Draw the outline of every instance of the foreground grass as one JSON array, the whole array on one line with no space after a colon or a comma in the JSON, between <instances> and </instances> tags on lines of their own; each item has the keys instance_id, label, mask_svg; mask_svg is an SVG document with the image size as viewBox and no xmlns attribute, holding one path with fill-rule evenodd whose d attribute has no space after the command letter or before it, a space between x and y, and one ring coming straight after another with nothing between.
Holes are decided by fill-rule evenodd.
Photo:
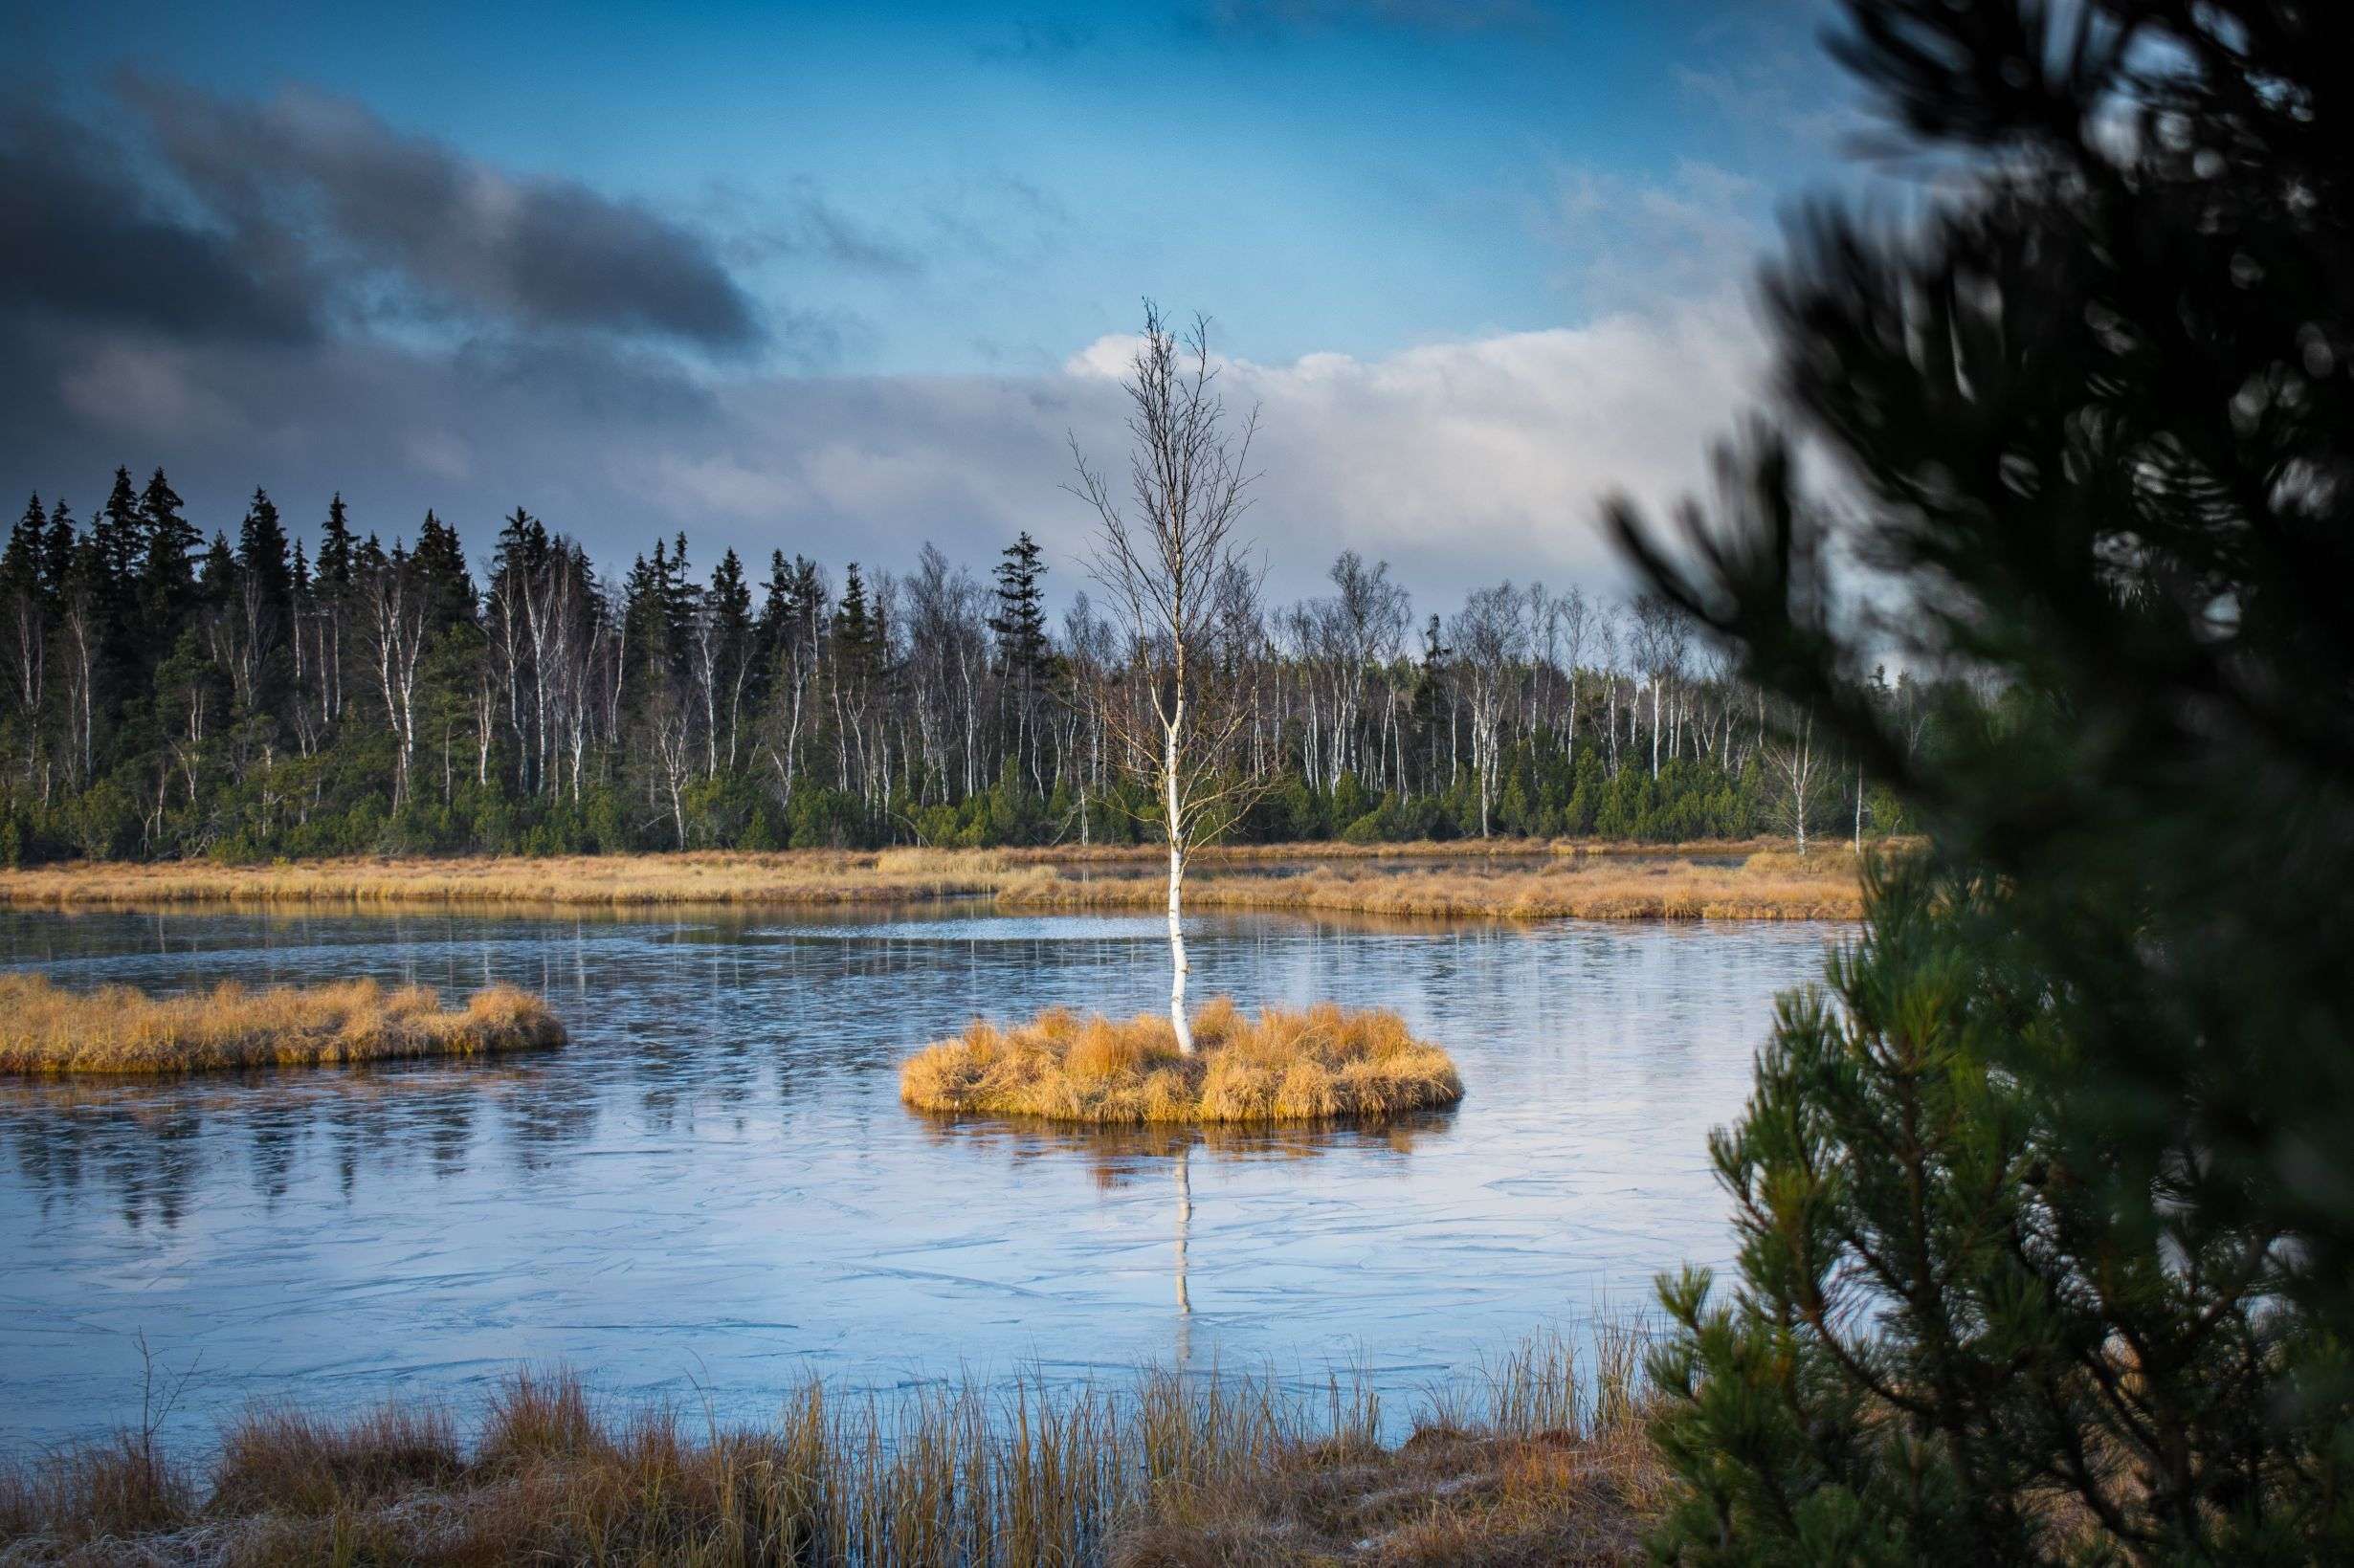
<instances>
[{"instance_id":1,"label":"foreground grass","mask_svg":"<svg viewBox=\"0 0 2354 1568\"><path fill-rule=\"evenodd\" d=\"M1269 1009L1248 1019L1223 997L1206 1005L1193 1021L1198 1052L1181 1056L1168 1019L1152 1014L1118 1021L1054 1008L1009 1031L978 1019L962 1035L928 1046L901 1068L901 1099L919 1110L1104 1124L1256 1123L1388 1118L1456 1103L1464 1091L1447 1052L1412 1035L1397 1013L1383 1009L1344 1010L1328 1003L1304 1010Z\"/></svg>"},{"instance_id":2,"label":"foreground grass","mask_svg":"<svg viewBox=\"0 0 2354 1568\"><path fill-rule=\"evenodd\" d=\"M425 1057L459 1057L564 1044L566 1032L541 998L509 985L476 992L462 1009L444 1010L434 990L418 985L389 990L370 980L255 990L230 983L208 992L158 998L121 985L78 992L56 986L40 974L0 973L0 1073L34 1075L164 1074L278 1066L342 1064Z\"/></svg>"},{"instance_id":3,"label":"foreground grass","mask_svg":"<svg viewBox=\"0 0 2354 1568\"><path fill-rule=\"evenodd\" d=\"M575 857L349 858L259 867L227 867L207 862L90 863L0 871L0 905L72 908L230 904L486 905L633 908L677 905L837 905L964 896L992 897L1006 907L1042 909L1153 907L1166 896L1153 850L1099 847L1092 850L702 852ZM1243 846L1202 852L1187 894L1190 907L1288 909L1410 917L1649 918L1856 918L1861 911L1856 859L1841 849L1820 849L1803 861L1783 850L1740 845L1652 847L1517 843L1477 844Z\"/></svg>"},{"instance_id":4,"label":"foreground grass","mask_svg":"<svg viewBox=\"0 0 2354 1568\"><path fill-rule=\"evenodd\" d=\"M231 1424L201 1480L136 1434L0 1471L0 1562L211 1562L244 1568L328 1561L472 1565L525 1561L732 1564L1101 1564L1123 1568L1295 1563L1518 1565L1632 1562L1664 1494L1663 1471L1646 1438L1634 1334L1606 1332L1590 1372L1558 1338L1539 1338L1432 1399L1410 1439L1385 1447L1376 1398L1341 1380L1305 1394L1267 1378L1183 1378L1165 1372L1083 1389L946 1387L848 1399L811 1380L788 1394L772 1425L735 1428L665 1406L609 1410L565 1373L511 1377L468 1444L446 1408L406 1403L332 1421L286 1409L258 1409Z\"/></svg>"}]
</instances>

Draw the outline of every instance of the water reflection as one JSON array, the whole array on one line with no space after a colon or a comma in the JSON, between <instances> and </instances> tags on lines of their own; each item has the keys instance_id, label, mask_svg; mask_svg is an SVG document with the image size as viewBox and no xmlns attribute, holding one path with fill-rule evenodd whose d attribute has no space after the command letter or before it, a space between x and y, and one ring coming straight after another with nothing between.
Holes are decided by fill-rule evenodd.
<instances>
[{"instance_id":1,"label":"water reflection","mask_svg":"<svg viewBox=\"0 0 2354 1568\"><path fill-rule=\"evenodd\" d=\"M1110 1190L1146 1179L1155 1179L1171 1163L1188 1166L1196 1148L1216 1159L1290 1160L1308 1159L1335 1152L1376 1145L1392 1154L1408 1154L1418 1138L1440 1135L1452 1124L1459 1109L1448 1106L1369 1125L1301 1122L1271 1126L1192 1125L1101 1126L910 1113L911 1118L927 1129L938 1146L963 1144L1000 1153L1011 1159L1077 1159L1084 1164L1099 1190Z\"/></svg>"},{"instance_id":2,"label":"water reflection","mask_svg":"<svg viewBox=\"0 0 2354 1568\"><path fill-rule=\"evenodd\" d=\"M1655 1269L1722 1255L1725 1238L1701 1139L1738 1108L1773 990L1814 974L1830 927L1414 926L1270 916L1204 918L1194 941L1200 987L1254 1005L1331 997L1390 1005L1456 1053L1471 1093L1461 1108L1381 1129L1072 1129L917 1117L897 1102L897 1063L970 1018L1059 1004L1144 1011L1158 1005L1166 949L1149 917L1019 917L935 908L795 918L741 910L604 913L0 915L0 958L74 984L185 985L360 974L461 991L497 979L546 990L575 1037L562 1053L482 1066L418 1064L124 1085L0 1083L0 1444L89 1431L135 1405L141 1329L174 1365L201 1353L204 1370L176 1419L191 1433L251 1397L365 1402L393 1384L464 1398L517 1358L565 1358L619 1392L707 1390L724 1414L764 1415L779 1386L807 1367L866 1381L1028 1362L1074 1379L1177 1355L1320 1370L1346 1358L1401 1393L1533 1325L1575 1314L1598 1293L1637 1300Z\"/></svg>"}]
</instances>

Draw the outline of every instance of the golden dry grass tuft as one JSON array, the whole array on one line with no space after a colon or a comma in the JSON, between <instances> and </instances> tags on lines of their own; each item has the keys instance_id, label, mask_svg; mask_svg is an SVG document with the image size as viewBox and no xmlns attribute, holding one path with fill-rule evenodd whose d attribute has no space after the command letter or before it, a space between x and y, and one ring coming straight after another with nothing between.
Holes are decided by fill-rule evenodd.
<instances>
[{"instance_id":1,"label":"golden dry grass tuft","mask_svg":"<svg viewBox=\"0 0 2354 1568\"><path fill-rule=\"evenodd\" d=\"M926 1047L901 1068L901 1099L920 1111L1103 1124L1233 1124L1353 1120L1378 1121L1456 1103L1464 1089L1446 1051L1414 1036L1396 1013L1384 1009L1346 1010L1328 1003L1301 1010L1271 1008L1248 1019L1226 998L1217 998L1193 1019L1197 1053L1182 1056L1168 1019L1151 1014L1118 1021L1055 1007L1010 1030L978 1020L961 1035Z\"/></svg>"},{"instance_id":2,"label":"golden dry grass tuft","mask_svg":"<svg viewBox=\"0 0 2354 1568\"><path fill-rule=\"evenodd\" d=\"M470 1449L439 1408L389 1405L341 1420L263 1411L232 1424L211 1466L209 1497L181 1471L122 1466L144 1447L135 1435L113 1447L0 1468L0 1562L204 1562L245 1568L325 1562L412 1563L453 1568L518 1562L758 1564L1172 1565L1632 1563L1663 1496L1663 1472L1644 1435L1645 1400L1628 1333L1606 1333L1591 1367L1556 1337L1539 1337L1438 1396L1402 1445L1384 1444L1380 1402L1363 1384L1337 1378L1313 1391L1268 1377L1182 1376L1163 1370L1082 1387L933 1385L861 1398L810 1380L787 1394L773 1423L738 1428L664 1406L603 1409L568 1373L517 1375L502 1389Z\"/></svg>"},{"instance_id":3,"label":"golden dry grass tuft","mask_svg":"<svg viewBox=\"0 0 2354 1568\"><path fill-rule=\"evenodd\" d=\"M0 973L0 1073L27 1075L168 1074L263 1067L346 1064L425 1057L461 1057L563 1045L566 1034L542 998L509 985L477 991L460 1009L443 1010L436 991L420 985L389 989L366 980L260 989L227 983L210 991L157 998L122 985L78 992L58 986L37 973Z\"/></svg>"}]
</instances>

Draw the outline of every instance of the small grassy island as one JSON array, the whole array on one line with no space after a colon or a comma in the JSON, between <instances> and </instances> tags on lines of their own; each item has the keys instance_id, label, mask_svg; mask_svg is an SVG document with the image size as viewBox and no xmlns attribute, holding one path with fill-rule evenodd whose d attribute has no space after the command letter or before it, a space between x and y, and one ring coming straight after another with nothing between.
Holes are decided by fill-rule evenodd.
<instances>
[{"instance_id":1,"label":"small grassy island","mask_svg":"<svg viewBox=\"0 0 2354 1568\"><path fill-rule=\"evenodd\" d=\"M1329 1003L1302 1010L1271 1008L1246 1019L1228 998L1216 998L1192 1019L1196 1051L1183 1054L1168 1018L1146 1014L1123 1021L1052 1008L1012 1030L976 1020L962 1035L928 1046L901 1069L901 1095L909 1106L927 1112L1040 1118L1094 1124L1202 1123L1221 1124L1381 1119L1457 1103L1464 1090L1447 1052L1414 1036L1396 1013L1384 1009L1345 1010Z\"/></svg>"},{"instance_id":2,"label":"small grassy island","mask_svg":"<svg viewBox=\"0 0 2354 1568\"><path fill-rule=\"evenodd\" d=\"M505 984L477 991L461 1009L443 1009L435 990L415 985L390 989L368 980L257 989L228 983L206 992L158 998L122 985L79 992L57 986L39 974L0 973L0 1075L157 1075L276 1066L317 1066L430 1057L460 1057L563 1045L566 1033L541 997Z\"/></svg>"}]
</instances>

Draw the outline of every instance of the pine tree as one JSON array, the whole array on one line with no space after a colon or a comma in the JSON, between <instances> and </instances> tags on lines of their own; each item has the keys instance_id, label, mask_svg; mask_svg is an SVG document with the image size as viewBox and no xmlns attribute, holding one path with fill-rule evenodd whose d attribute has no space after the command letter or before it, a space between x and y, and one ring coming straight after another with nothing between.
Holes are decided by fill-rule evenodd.
<instances>
[{"instance_id":1,"label":"pine tree","mask_svg":"<svg viewBox=\"0 0 2354 1568\"><path fill-rule=\"evenodd\" d=\"M987 624L997 640L1001 667L1027 690L1045 680L1050 646L1041 583L1044 572L1040 548L1025 530L1005 549L995 573L997 608Z\"/></svg>"},{"instance_id":2,"label":"pine tree","mask_svg":"<svg viewBox=\"0 0 2354 1568\"><path fill-rule=\"evenodd\" d=\"M332 497L316 557L316 593L322 604L341 604L347 593L352 580L354 541L348 523L346 506L338 491Z\"/></svg>"},{"instance_id":3,"label":"pine tree","mask_svg":"<svg viewBox=\"0 0 2354 1568\"><path fill-rule=\"evenodd\" d=\"M54 602L63 592L76 557L78 537L70 507L61 496L53 505L42 543L42 579L45 590Z\"/></svg>"},{"instance_id":4,"label":"pine tree","mask_svg":"<svg viewBox=\"0 0 2354 1568\"><path fill-rule=\"evenodd\" d=\"M1000 667L1011 681L1015 704L1015 754L1026 760L1033 788L1044 792L1037 753L1037 701L1051 675L1051 648L1040 584L1044 569L1039 547L1025 530L1004 551L996 574L996 611L986 624L997 641Z\"/></svg>"},{"instance_id":5,"label":"pine tree","mask_svg":"<svg viewBox=\"0 0 2354 1568\"><path fill-rule=\"evenodd\" d=\"M1794 410L1849 481L1840 540L1914 590L1901 618L1853 602L1830 560L1829 509L1800 490L1788 441L1764 432L1724 457L1726 506L1679 562L1623 506L1617 531L1656 584L1742 649L1749 672L1856 752L1932 832L1932 849L1871 888L1866 939L1831 971L1839 1006L1786 998L1748 1110L1714 1150L1740 1219L1742 1289L1721 1301L1695 1275L1666 1289L1677 1330L1654 1363L1670 1398L1659 1440L1685 1485L1659 1547L1682 1562L2258 1562L2354 1560L2354 999L2341 920L2354 868L2354 650L2337 590L2354 563L2354 296L2343 288L2354 164L2344 149L2354 10L2220 1L2198 8L1894 0L1852 7L1841 56L1863 71L1906 134L1981 169L1936 216L1901 233L1831 209L1800 233L1770 292ZM1887 656L1965 663L1999 693L1924 754L1863 674Z\"/></svg>"},{"instance_id":6,"label":"pine tree","mask_svg":"<svg viewBox=\"0 0 2354 1568\"><path fill-rule=\"evenodd\" d=\"M144 516L126 467L118 467L108 498L93 524L92 536L105 578L107 599L127 617L133 604L144 557L146 533Z\"/></svg>"},{"instance_id":7,"label":"pine tree","mask_svg":"<svg viewBox=\"0 0 2354 1568\"><path fill-rule=\"evenodd\" d=\"M264 490L257 487L241 522L232 579L235 600L230 610L241 627L241 651L233 675L250 715L276 712L282 683L289 672L288 644L293 628L294 576L286 534L277 508Z\"/></svg>"},{"instance_id":8,"label":"pine tree","mask_svg":"<svg viewBox=\"0 0 2354 1568\"><path fill-rule=\"evenodd\" d=\"M283 615L292 603L293 578L288 541L277 508L264 490L256 488L241 524L236 555L237 567L254 583L263 604L275 613Z\"/></svg>"},{"instance_id":9,"label":"pine tree","mask_svg":"<svg viewBox=\"0 0 2354 1568\"><path fill-rule=\"evenodd\" d=\"M702 639L708 767L715 774L722 762L732 768L740 753L743 718L755 695L750 677L754 670L755 634L750 593L738 557L732 548L724 552L703 598L699 636Z\"/></svg>"},{"instance_id":10,"label":"pine tree","mask_svg":"<svg viewBox=\"0 0 2354 1568\"><path fill-rule=\"evenodd\" d=\"M549 552L549 537L544 524L519 505L512 514L501 519L501 527L494 545L492 567L493 584L503 584L511 579L527 582L546 564Z\"/></svg>"},{"instance_id":11,"label":"pine tree","mask_svg":"<svg viewBox=\"0 0 2354 1568\"><path fill-rule=\"evenodd\" d=\"M37 599L45 596L43 578L47 518L39 496L32 495L26 510L11 531L4 557L0 557L0 581L11 590L31 594Z\"/></svg>"},{"instance_id":12,"label":"pine tree","mask_svg":"<svg viewBox=\"0 0 2354 1568\"><path fill-rule=\"evenodd\" d=\"M198 575L198 598L210 611L218 614L230 613L237 597L238 585L235 554L223 532L216 531L201 561Z\"/></svg>"},{"instance_id":13,"label":"pine tree","mask_svg":"<svg viewBox=\"0 0 2354 1568\"><path fill-rule=\"evenodd\" d=\"M428 602L427 639L429 643L456 626L472 624L477 608L475 586L458 535L430 508L424 517L410 561Z\"/></svg>"},{"instance_id":14,"label":"pine tree","mask_svg":"<svg viewBox=\"0 0 2354 1568\"><path fill-rule=\"evenodd\" d=\"M871 670L875 663L878 645L877 626L858 562L851 562L846 568L845 586L831 625L831 643L835 657L844 664L862 673Z\"/></svg>"},{"instance_id":15,"label":"pine tree","mask_svg":"<svg viewBox=\"0 0 2354 1568\"><path fill-rule=\"evenodd\" d=\"M139 502L143 539L139 601L143 614L149 618L153 635L161 641L176 635L176 629L191 604L194 585L195 558L204 543L201 532L182 515L182 498L172 490L162 468L155 468Z\"/></svg>"}]
</instances>

